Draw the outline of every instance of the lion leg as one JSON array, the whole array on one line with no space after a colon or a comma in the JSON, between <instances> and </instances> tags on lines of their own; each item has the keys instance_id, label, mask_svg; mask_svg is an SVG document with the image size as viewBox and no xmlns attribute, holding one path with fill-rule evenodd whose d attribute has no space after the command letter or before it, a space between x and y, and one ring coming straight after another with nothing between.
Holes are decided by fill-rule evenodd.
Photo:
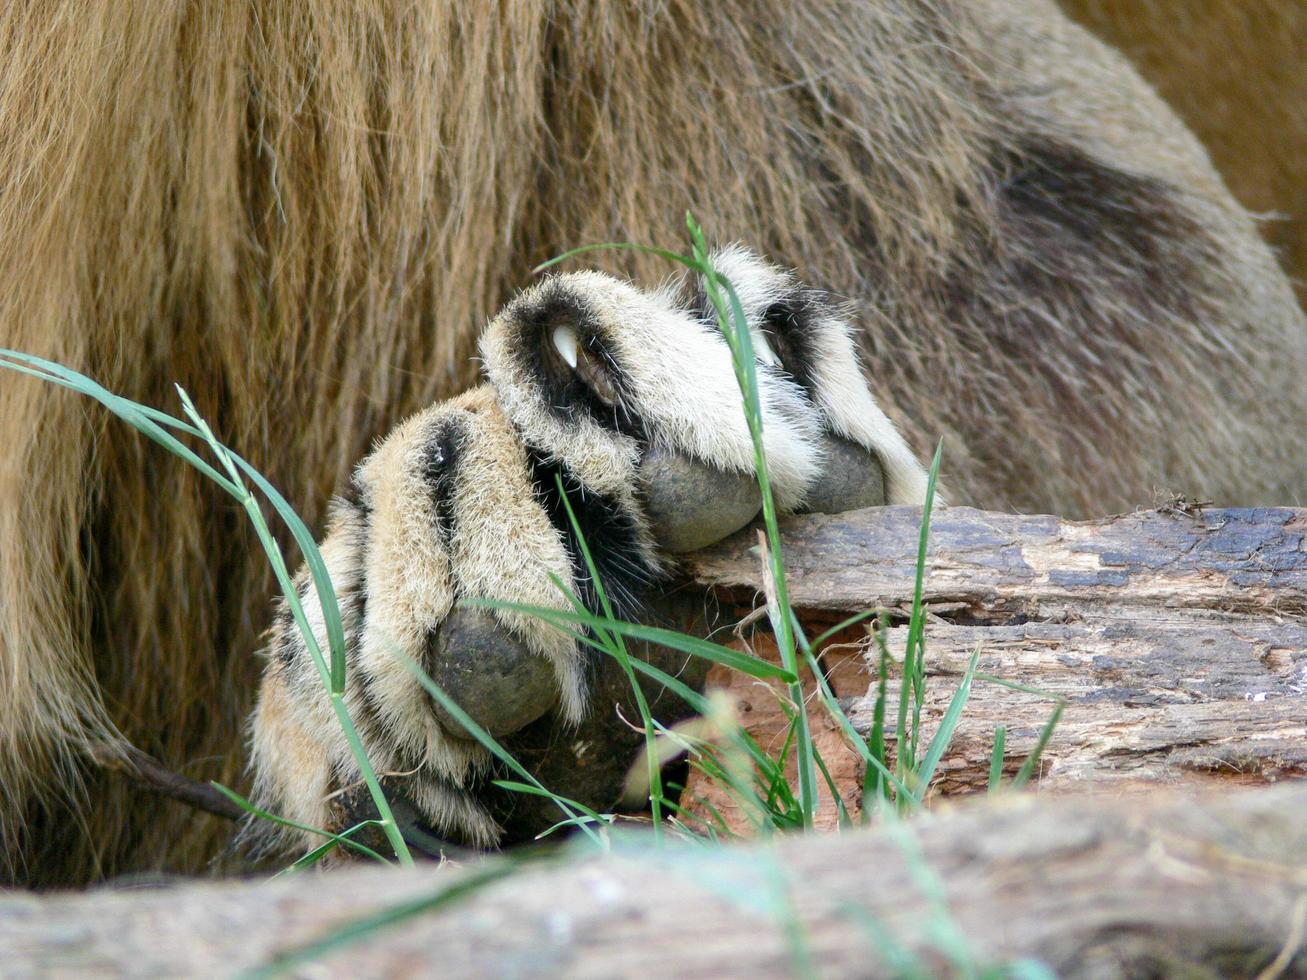
<instances>
[{"instance_id":1,"label":"lion leg","mask_svg":"<svg viewBox=\"0 0 1307 980\"><path fill-rule=\"evenodd\" d=\"M355 500L338 502L322 551L337 592L346 636L347 682L344 699L374 770L415 809L424 831L478 847L495 844L500 830L468 788L486 769L490 755L425 689L415 673L424 670L472 719L495 735L504 735L554 710L563 723L578 720L585 708L585 668L573 639L538 619L509 609L460 607L465 599L485 599L556 608L567 606L554 581L572 588L572 563L558 534L536 498L523 449L489 389L480 388L420 413L397 427L357 469ZM338 832L351 817L351 807L331 803L350 796L363 778L303 639L285 615L274 631L251 738L257 801L269 810L310 825ZM310 837L260 827L280 850L309 843ZM304 581L305 605L320 646L326 646L320 611Z\"/></svg>"}]
</instances>

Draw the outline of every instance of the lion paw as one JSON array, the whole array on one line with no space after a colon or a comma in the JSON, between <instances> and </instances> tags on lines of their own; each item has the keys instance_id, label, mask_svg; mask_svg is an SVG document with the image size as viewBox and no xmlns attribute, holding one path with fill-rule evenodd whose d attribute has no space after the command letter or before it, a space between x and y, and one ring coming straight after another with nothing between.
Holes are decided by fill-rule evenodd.
<instances>
[{"instance_id":1,"label":"lion paw","mask_svg":"<svg viewBox=\"0 0 1307 980\"><path fill-rule=\"evenodd\" d=\"M711 318L682 307L674 290L645 291L603 274L585 272L547 278L516 297L486 328L480 346L488 383L408 418L358 466L349 498L335 501L321 551L335 588L346 638L347 682L343 698L368 758L427 833L476 847L496 844L501 830L479 793L492 759L455 716L433 699L414 673L421 668L481 727L500 738L548 716L563 730L587 716L587 654L574 635L510 605L569 611L569 594L592 612L602 605L581 542L619 619L636 617L644 596L668 576L666 555L714 543L749 523L760 509L755 454L728 346ZM827 300L741 248L720 251L714 260L734 284L750 324L756 352L763 441L773 493L781 509L833 510L921 496L925 476L863 383L847 323ZM265 674L250 730L256 803L298 823L339 832L355 818L361 774L314 660L287 608L282 609L270 634ZM318 646L327 649L322 611L310 578L302 572L296 586ZM273 825L250 824L247 839L271 850L308 842Z\"/></svg>"}]
</instances>

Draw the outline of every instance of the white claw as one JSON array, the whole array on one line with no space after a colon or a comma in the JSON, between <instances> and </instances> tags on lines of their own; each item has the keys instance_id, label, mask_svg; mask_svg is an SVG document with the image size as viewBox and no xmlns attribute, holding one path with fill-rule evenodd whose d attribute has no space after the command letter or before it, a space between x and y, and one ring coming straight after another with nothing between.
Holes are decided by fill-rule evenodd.
<instances>
[{"instance_id":1,"label":"white claw","mask_svg":"<svg viewBox=\"0 0 1307 980\"><path fill-rule=\"evenodd\" d=\"M765 332L759 329L751 329L751 338L756 358L764 364L771 366L778 366L780 361L768 342Z\"/></svg>"},{"instance_id":2,"label":"white claw","mask_svg":"<svg viewBox=\"0 0 1307 980\"><path fill-rule=\"evenodd\" d=\"M564 325L560 325L555 328L552 334L553 343L559 353L572 369L576 369L578 362L578 340L577 335L571 327Z\"/></svg>"}]
</instances>

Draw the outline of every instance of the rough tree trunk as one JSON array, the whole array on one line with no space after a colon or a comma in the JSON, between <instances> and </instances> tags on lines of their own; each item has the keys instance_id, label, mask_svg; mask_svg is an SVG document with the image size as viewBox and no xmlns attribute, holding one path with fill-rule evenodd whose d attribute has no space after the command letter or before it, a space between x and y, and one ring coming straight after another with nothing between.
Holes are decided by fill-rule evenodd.
<instances>
[{"instance_id":1,"label":"rough tree trunk","mask_svg":"<svg viewBox=\"0 0 1307 980\"><path fill-rule=\"evenodd\" d=\"M826 977L900 976L913 965L932 976L1038 958L1061 977L1307 975L1307 784L1200 797L1164 794L1125 801L1016 798L1004 804L966 808L895 828L786 839L776 846L655 851L633 845L607 856L569 857L466 892L457 901L363 935L294 972L322 976L775 977L806 973ZM0 895L0 971L6 976L230 976L268 963L405 903L421 904L440 889L468 881L479 869L428 868L410 874L367 867L260 883L190 884L176 888L42 898L21 894Z\"/></svg>"}]
</instances>

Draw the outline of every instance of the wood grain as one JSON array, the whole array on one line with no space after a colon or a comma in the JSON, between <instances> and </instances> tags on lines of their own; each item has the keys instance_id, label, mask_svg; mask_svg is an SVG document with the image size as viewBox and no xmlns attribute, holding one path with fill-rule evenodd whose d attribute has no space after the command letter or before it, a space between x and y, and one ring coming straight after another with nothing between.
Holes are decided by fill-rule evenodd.
<instances>
[{"instance_id":1,"label":"wood grain","mask_svg":"<svg viewBox=\"0 0 1307 980\"><path fill-rule=\"evenodd\" d=\"M1140 513L1086 522L990 513L960 507L941 510L933 520L924 594L928 605L926 735L934 731L974 650L979 650L978 671L1048 692L1068 702L1041 764L1037 779L1042 790L1130 792L1176 783L1258 783L1307 774L1307 511L1288 508ZM892 506L843 514L794 517L783 526L789 591L811 633L864 608L884 608L893 612L887 639L892 656L901 658L908 634L903 622L912 599L920 510ZM1006 770L1015 771L1033 747L1054 703L1048 699L977 681L935 792L963 794L985 787L995 727L1007 727ZM698 584L743 610L755 604L763 583L753 539L744 533L694 557L687 570ZM868 730L874 701L867 629L845 631L823 662L857 727ZM730 690L747 726L762 744L777 743L785 721L755 682L715 669L708 683ZM862 766L834 730L824 745L849 805L857 806ZM775 658L769 636L753 636L747 644L760 656ZM694 779L691 789L730 809L713 789ZM898 698L897 678L890 682L891 704Z\"/></svg>"}]
</instances>

